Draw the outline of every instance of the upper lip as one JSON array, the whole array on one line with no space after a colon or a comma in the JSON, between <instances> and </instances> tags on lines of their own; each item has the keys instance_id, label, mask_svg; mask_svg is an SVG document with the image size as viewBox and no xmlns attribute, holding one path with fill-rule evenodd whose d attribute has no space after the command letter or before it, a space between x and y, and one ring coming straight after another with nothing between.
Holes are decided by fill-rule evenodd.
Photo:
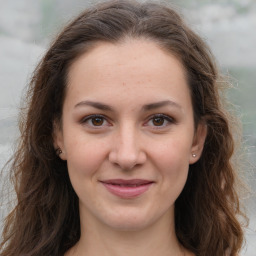
<instances>
[{"instance_id":1,"label":"upper lip","mask_svg":"<svg viewBox=\"0 0 256 256\"><path fill-rule=\"evenodd\" d=\"M140 179L131 179L127 180L123 179L111 179L107 180L102 180L101 182L108 184L121 185L140 185L152 183L154 182L150 180Z\"/></svg>"}]
</instances>

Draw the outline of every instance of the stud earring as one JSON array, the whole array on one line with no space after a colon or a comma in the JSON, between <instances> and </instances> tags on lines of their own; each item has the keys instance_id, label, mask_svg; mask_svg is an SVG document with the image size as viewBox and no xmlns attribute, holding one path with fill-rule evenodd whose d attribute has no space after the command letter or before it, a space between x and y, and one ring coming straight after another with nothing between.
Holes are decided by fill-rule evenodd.
<instances>
[{"instance_id":1,"label":"stud earring","mask_svg":"<svg viewBox=\"0 0 256 256\"><path fill-rule=\"evenodd\" d=\"M196 156L195 152L194 154L193 152L192 157L195 158Z\"/></svg>"},{"instance_id":2,"label":"stud earring","mask_svg":"<svg viewBox=\"0 0 256 256\"><path fill-rule=\"evenodd\" d=\"M62 152L63 151L59 148L58 147L55 151L57 156L59 156Z\"/></svg>"}]
</instances>

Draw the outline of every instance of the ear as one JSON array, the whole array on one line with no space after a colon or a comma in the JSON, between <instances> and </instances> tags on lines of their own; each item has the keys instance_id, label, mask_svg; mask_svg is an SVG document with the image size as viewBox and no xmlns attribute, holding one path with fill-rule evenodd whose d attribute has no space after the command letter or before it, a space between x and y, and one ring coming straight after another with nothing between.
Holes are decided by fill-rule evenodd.
<instances>
[{"instance_id":1,"label":"ear","mask_svg":"<svg viewBox=\"0 0 256 256\"><path fill-rule=\"evenodd\" d=\"M54 146L55 150L60 149L62 153L58 154L61 159L63 160L67 160L66 157L65 149L64 145L63 132L61 126L59 122L54 122L53 129L53 138Z\"/></svg>"},{"instance_id":2,"label":"ear","mask_svg":"<svg viewBox=\"0 0 256 256\"><path fill-rule=\"evenodd\" d=\"M190 159L189 162L190 164L194 164L196 162L200 159L204 146L205 141L207 134L207 124L206 126L205 122L200 122L197 126L197 128L194 135L193 142L191 149Z\"/></svg>"}]
</instances>

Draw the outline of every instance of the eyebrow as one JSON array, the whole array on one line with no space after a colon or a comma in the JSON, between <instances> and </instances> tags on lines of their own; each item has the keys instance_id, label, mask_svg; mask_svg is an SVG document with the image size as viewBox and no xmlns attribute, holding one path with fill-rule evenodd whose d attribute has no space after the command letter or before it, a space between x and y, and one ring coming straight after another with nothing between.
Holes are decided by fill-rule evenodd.
<instances>
[{"instance_id":1,"label":"eyebrow","mask_svg":"<svg viewBox=\"0 0 256 256\"><path fill-rule=\"evenodd\" d=\"M182 109L182 107L177 103L173 101L169 100L164 100L166 101L155 102L157 103L151 103L143 106L142 108L144 111L148 111L154 109L161 108L159 107L169 106L167 105L180 109Z\"/></svg>"},{"instance_id":2,"label":"eyebrow","mask_svg":"<svg viewBox=\"0 0 256 256\"><path fill-rule=\"evenodd\" d=\"M173 101L169 100L164 100L166 101L163 101L147 104L142 107L142 110L145 111L151 111L149 110L160 108L168 105L179 109L182 109L182 107L177 103ZM82 101L76 104L75 107L75 108L85 106L90 106L100 110L110 111L112 112L114 111L112 107L108 105L98 102L91 101L85 100L87 101Z\"/></svg>"},{"instance_id":3,"label":"eyebrow","mask_svg":"<svg viewBox=\"0 0 256 256\"><path fill-rule=\"evenodd\" d=\"M102 110L109 111L113 111L113 108L108 105L98 102L91 101L85 100L87 101L82 101L75 105L75 108L83 106L89 106Z\"/></svg>"}]
</instances>

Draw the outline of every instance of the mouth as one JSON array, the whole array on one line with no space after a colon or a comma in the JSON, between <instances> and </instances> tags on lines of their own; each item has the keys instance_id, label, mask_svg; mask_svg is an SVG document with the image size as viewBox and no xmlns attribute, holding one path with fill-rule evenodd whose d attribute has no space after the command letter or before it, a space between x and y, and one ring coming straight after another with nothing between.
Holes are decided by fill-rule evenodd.
<instances>
[{"instance_id":1,"label":"mouth","mask_svg":"<svg viewBox=\"0 0 256 256\"><path fill-rule=\"evenodd\" d=\"M149 180L135 179L130 180L116 179L110 179L112 180L107 180L101 181L101 182L108 191L116 196L123 198L134 198L139 196L146 192L153 184L154 182Z\"/></svg>"}]
</instances>

